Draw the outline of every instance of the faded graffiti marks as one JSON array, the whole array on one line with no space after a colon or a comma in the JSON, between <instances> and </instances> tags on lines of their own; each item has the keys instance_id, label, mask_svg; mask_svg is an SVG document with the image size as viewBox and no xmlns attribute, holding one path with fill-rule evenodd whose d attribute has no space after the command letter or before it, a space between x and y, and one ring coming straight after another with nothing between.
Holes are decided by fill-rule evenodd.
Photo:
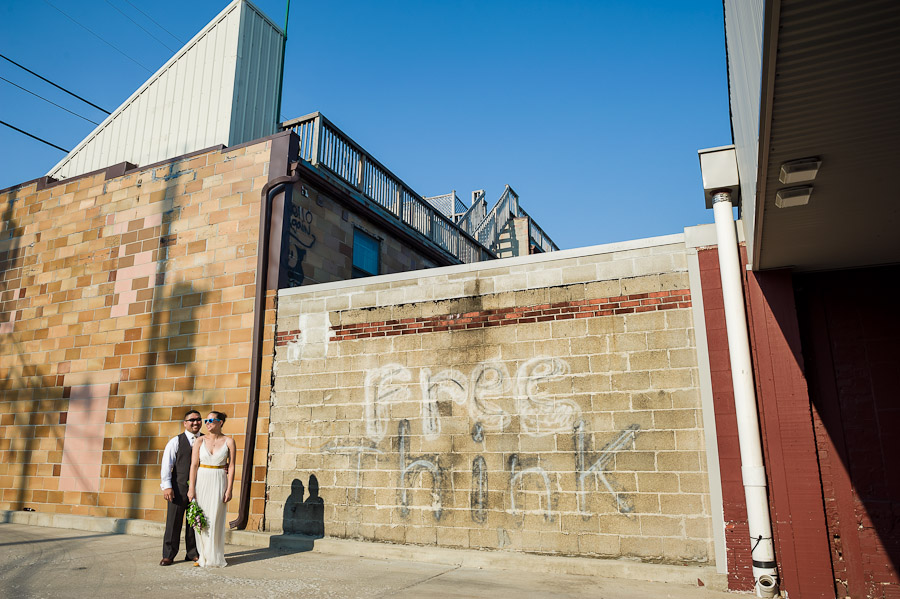
<instances>
[{"instance_id":1,"label":"faded graffiti marks","mask_svg":"<svg viewBox=\"0 0 900 599\"><path fill-rule=\"evenodd\" d=\"M483 442L484 438L484 428L480 422L476 422L473 426L471 432L471 436L473 440L478 443Z\"/></svg>"},{"instance_id":2,"label":"faded graffiti marks","mask_svg":"<svg viewBox=\"0 0 900 599\"><path fill-rule=\"evenodd\" d=\"M448 369L432 375L430 369L423 368L420 373L420 380L422 397L421 406L424 433L426 440L436 440L441 434L441 423L438 402L442 399L454 402L459 405L465 405L467 400L465 378L459 371Z\"/></svg>"},{"instance_id":3,"label":"faded graffiti marks","mask_svg":"<svg viewBox=\"0 0 900 599\"><path fill-rule=\"evenodd\" d=\"M552 496L550 479L547 473L542 467L538 466L522 467L526 465L521 462L518 454L514 454L509 457L509 489L510 513L516 515L518 512L516 505L516 493L523 491L517 488L522 485L525 475L536 475L544 485L544 491L545 497L542 501L544 517L548 522L553 521L552 508Z\"/></svg>"},{"instance_id":4,"label":"faded graffiti marks","mask_svg":"<svg viewBox=\"0 0 900 599\"><path fill-rule=\"evenodd\" d=\"M470 394L470 413L473 418L481 422L483 428L502 431L511 423L511 416L487 398L499 398L507 394L510 388L509 374L504 364L485 362L477 365L471 373Z\"/></svg>"},{"instance_id":5,"label":"faded graffiti marks","mask_svg":"<svg viewBox=\"0 0 900 599\"><path fill-rule=\"evenodd\" d=\"M399 424L400 479L399 483L400 495L400 514L405 517L409 515L409 489L423 471L431 474L432 484L432 511L435 520L440 520L442 513L441 491L442 487L442 475L438 459L431 456L412 459L409 454L410 423L404 418Z\"/></svg>"},{"instance_id":6,"label":"faded graffiti marks","mask_svg":"<svg viewBox=\"0 0 900 599\"><path fill-rule=\"evenodd\" d=\"M290 287L302 285L305 278L302 268L302 264L305 258L306 252L315 245L316 237L312 232L313 214L296 203L292 203L291 210L289 233L287 243L287 271L288 283Z\"/></svg>"},{"instance_id":7,"label":"faded graffiti marks","mask_svg":"<svg viewBox=\"0 0 900 599\"><path fill-rule=\"evenodd\" d=\"M391 364L386 366L372 370L367 374L365 382L365 408L366 434L368 438L377 443L385 437L388 415L388 403L394 401L404 401L410 396L407 388L398 384L411 381L411 372L401 365Z\"/></svg>"},{"instance_id":8,"label":"faded graffiti marks","mask_svg":"<svg viewBox=\"0 0 900 599\"><path fill-rule=\"evenodd\" d=\"M522 432L534 436L544 436L560 432L570 431L575 421L580 417L581 409L573 400L565 398L555 398L549 392L542 388L568 379L569 364L560 358L535 358L525 362L520 366L516 376L516 406L521 419Z\"/></svg>"},{"instance_id":9,"label":"faded graffiti marks","mask_svg":"<svg viewBox=\"0 0 900 599\"><path fill-rule=\"evenodd\" d=\"M354 495L355 500L359 500L359 492L361 484L361 473L363 457L367 455L380 455L384 453L372 443L342 443L338 441L332 441L322 447L321 452L330 454L356 456L356 473Z\"/></svg>"},{"instance_id":10,"label":"faded graffiti marks","mask_svg":"<svg viewBox=\"0 0 900 599\"><path fill-rule=\"evenodd\" d=\"M473 460L472 471L472 487L470 503L472 521L483 524L487 519L488 479L487 465L484 458L479 455Z\"/></svg>"},{"instance_id":11,"label":"faded graffiti marks","mask_svg":"<svg viewBox=\"0 0 900 599\"><path fill-rule=\"evenodd\" d=\"M453 496L456 476L468 490L469 517L477 524L487 524L492 512L488 498L493 492L497 510L517 518L539 513L547 522L553 521L561 485L574 475L576 511L585 518L598 511L590 507L590 493L609 492L618 513L629 514L635 510L632 500L615 476L617 453L632 449L640 427L636 424L615 433L615 437L598 451L593 451L580 406L570 399L573 389L569 363L559 358L541 357L521 362L512 377L507 366L500 362L478 362L468 373L454 368L435 370L423 367L416 371L396 362L368 370L364 380L363 431L358 432L362 437L335 439L321 447L320 453L350 457L346 469L357 471L348 477L347 492L351 501L359 502L368 457L381 464L377 457L397 451L398 470L390 476L395 481L400 514L405 519L415 510L431 511L435 520L441 519L447 498ZM537 457L523 457L523 447L563 446L546 437L564 434L566 449L564 466L557 461L543 462ZM463 454L471 465L471 480L466 472L455 472L441 464L439 453L424 454L430 446L453 452L448 463ZM490 490L489 478L504 481L505 488ZM385 439L396 422L397 440ZM468 418L469 430L459 427L459 417ZM453 414L453 404L465 408L463 414ZM317 330L313 323L305 323L310 331ZM389 449L386 441L395 441Z\"/></svg>"},{"instance_id":12,"label":"faded graffiti marks","mask_svg":"<svg viewBox=\"0 0 900 599\"><path fill-rule=\"evenodd\" d=\"M441 413L439 403L444 401L468 406L470 417L477 423L472 431L473 439L479 442L483 439L484 431L503 431L509 428L514 415L520 416L521 430L526 435L538 437L572 430L573 423L580 417L581 409L572 399L560 397L552 388L565 389L571 371L567 362L558 358L541 357L526 361L518 368L515 377L511 377L504 363L483 362L476 365L468 377L457 369L447 369L434 373L429 368L422 368L419 373L419 383L423 433L427 440L435 440L441 435ZM391 364L368 371L365 384L366 402L366 433L369 438L377 442L384 439L388 415L387 403L407 401L410 393L408 384L413 378L411 371L400 364ZM514 403L515 408L511 410L504 409L499 402Z\"/></svg>"},{"instance_id":13,"label":"faded graffiti marks","mask_svg":"<svg viewBox=\"0 0 900 599\"><path fill-rule=\"evenodd\" d=\"M634 511L634 507L627 495L615 488L609 479L608 468L614 459L617 452L633 447L635 437L639 431L639 425L633 424L619 433L617 437L603 447L598 456L591 464L587 465L588 459L583 421L579 421L574 428L576 456L576 474L577 490L576 490L578 509L585 518L589 515L587 507L587 492L585 488L585 481L590 476L595 476L614 497L619 512L628 514Z\"/></svg>"}]
</instances>

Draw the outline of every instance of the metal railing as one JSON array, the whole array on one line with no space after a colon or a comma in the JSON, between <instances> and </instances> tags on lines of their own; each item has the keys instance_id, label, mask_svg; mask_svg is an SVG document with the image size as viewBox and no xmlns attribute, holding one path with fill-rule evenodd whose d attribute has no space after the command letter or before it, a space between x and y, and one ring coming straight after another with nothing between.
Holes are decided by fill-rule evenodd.
<instances>
[{"instance_id":1,"label":"metal railing","mask_svg":"<svg viewBox=\"0 0 900 599\"><path fill-rule=\"evenodd\" d=\"M482 189L478 192L473 192L473 198L472 205L467 209L458 222L459 226L468 233L472 234L473 230L483 221L487 213L485 194Z\"/></svg>"},{"instance_id":2,"label":"metal railing","mask_svg":"<svg viewBox=\"0 0 900 599\"><path fill-rule=\"evenodd\" d=\"M282 130L293 130L299 138L299 157L309 162L316 168L325 169L358 191L410 227L462 262L471 263L495 257L492 251L458 226L408 186L320 113L316 112L281 124Z\"/></svg>"},{"instance_id":3,"label":"metal railing","mask_svg":"<svg viewBox=\"0 0 900 599\"><path fill-rule=\"evenodd\" d=\"M507 184L503 193L498 201L477 226L472 235L484 246L495 252L499 244L499 236L508 223L511 216L516 217L519 211L518 196Z\"/></svg>"},{"instance_id":4,"label":"metal railing","mask_svg":"<svg viewBox=\"0 0 900 599\"><path fill-rule=\"evenodd\" d=\"M558 247L535 221L520 207L519 211L521 216L529 217L529 233L530 241L543 252L558 251Z\"/></svg>"},{"instance_id":5,"label":"metal railing","mask_svg":"<svg viewBox=\"0 0 900 599\"><path fill-rule=\"evenodd\" d=\"M467 211L467 207L457 195L455 191L437 196L425 197L425 200L454 222L458 224L460 219Z\"/></svg>"}]
</instances>

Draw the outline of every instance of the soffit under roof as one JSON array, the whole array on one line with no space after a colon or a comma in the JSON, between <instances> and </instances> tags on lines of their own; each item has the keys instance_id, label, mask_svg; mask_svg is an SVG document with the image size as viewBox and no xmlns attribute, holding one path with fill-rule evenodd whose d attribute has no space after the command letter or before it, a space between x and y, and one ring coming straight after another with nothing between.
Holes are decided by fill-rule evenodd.
<instances>
[{"instance_id":1,"label":"soffit under roof","mask_svg":"<svg viewBox=\"0 0 900 599\"><path fill-rule=\"evenodd\" d=\"M774 64L763 76L759 180L753 264L756 269L792 267L798 270L834 269L900 262L900 191L893 178L900 172L900 4L896 0L859 2L784 0L767 3L767 10L781 10L764 33L764 48L777 47ZM815 156L823 161L808 205L789 208L775 207L776 190L789 186L777 181L783 162ZM770 53L763 58L764 65L773 58ZM774 33L778 42L769 44ZM766 136L766 118L770 126Z\"/></svg>"}]
</instances>

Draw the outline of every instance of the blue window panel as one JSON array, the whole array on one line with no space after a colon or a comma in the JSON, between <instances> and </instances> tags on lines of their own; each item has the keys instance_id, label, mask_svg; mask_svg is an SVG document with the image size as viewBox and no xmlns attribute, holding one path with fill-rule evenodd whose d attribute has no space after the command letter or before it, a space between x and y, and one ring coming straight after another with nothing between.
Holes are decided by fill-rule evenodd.
<instances>
[{"instance_id":1,"label":"blue window panel","mask_svg":"<svg viewBox=\"0 0 900 599\"><path fill-rule=\"evenodd\" d=\"M380 274L380 242L372 236L358 229L354 229L353 252L353 278Z\"/></svg>"}]
</instances>

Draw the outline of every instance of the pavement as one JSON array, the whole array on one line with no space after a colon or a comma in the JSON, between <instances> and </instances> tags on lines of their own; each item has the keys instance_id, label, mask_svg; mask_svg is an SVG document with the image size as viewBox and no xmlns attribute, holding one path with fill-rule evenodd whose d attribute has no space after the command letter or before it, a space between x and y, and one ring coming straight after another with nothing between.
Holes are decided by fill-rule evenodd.
<instances>
[{"instance_id":1,"label":"pavement","mask_svg":"<svg viewBox=\"0 0 900 599\"><path fill-rule=\"evenodd\" d=\"M7 523L0 524L0 596L18 599L71 597L102 598L110 595L135 597L186 596L201 598L293 597L333 599L394 598L402 599L461 598L519 599L538 597L545 599L635 599L639 598L704 599L734 598L734 594L688 585L514 569L481 568L388 558L383 559L305 550L301 544L278 547L252 547L226 544L227 568L215 569L194 567L192 562L179 561L169 567L160 567L161 539L113 532L99 532Z\"/></svg>"}]
</instances>

